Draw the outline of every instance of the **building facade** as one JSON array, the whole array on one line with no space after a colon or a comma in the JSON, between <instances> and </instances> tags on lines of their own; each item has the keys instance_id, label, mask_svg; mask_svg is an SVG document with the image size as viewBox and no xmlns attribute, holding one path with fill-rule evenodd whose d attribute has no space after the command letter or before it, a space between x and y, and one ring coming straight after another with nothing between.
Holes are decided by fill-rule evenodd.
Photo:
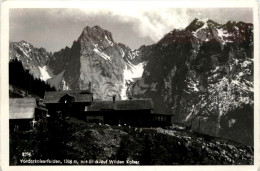
<instances>
[{"instance_id":1,"label":"building facade","mask_svg":"<svg viewBox=\"0 0 260 171\"><path fill-rule=\"evenodd\" d=\"M93 99L93 95L90 91L86 90L80 91L56 91L46 92L43 101L46 106L48 110L50 115L55 117L61 113L65 116L70 116L85 120L85 121L100 124L118 125L139 126L163 126L171 124L171 119L172 115L160 114L154 112L153 103L151 99L138 99L120 100L116 100L115 96L111 98L111 101L101 101Z\"/></svg>"},{"instance_id":2,"label":"building facade","mask_svg":"<svg viewBox=\"0 0 260 171\"><path fill-rule=\"evenodd\" d=\"M9 101L9 117L10 129L18 131L19 130L26 131L32 129L34 125L34 123L46 117L47 111L45 108L41 107L35 98L10 98Z\"/></svg>"}]
</instances>

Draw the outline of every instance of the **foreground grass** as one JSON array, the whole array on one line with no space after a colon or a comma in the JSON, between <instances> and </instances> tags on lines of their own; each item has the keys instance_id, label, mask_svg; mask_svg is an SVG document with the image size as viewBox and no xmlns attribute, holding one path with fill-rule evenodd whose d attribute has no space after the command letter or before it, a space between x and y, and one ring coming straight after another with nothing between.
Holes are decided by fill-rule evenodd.
<instances>
[{"instance_id":1,"label":"foreground grass","mask_svg":"<svg viewBox=\"0 0 260 171\"><path fill-rule=\"evenodd\" d=\"M155 128L133 128L125 126L121 127L117 126L90 124L83 121L71 118L72 119L62 122L58 122L50 123L48 134L44 134L39 131L27 134L23 140L21 137L18 143L11 139L11 148L17 148L17 155L14 151L11 160L11 164L21 164L18 159L25 158L18 153L24 151L32 151L32 159L36 158L41 159L58 159L64 164L109 164L107 160L125 161L122 163L113 163L116 164L128 164L151 165L208 165L253 164L253 148L241 145L241 144L226 140L198 134L184 130ZM103 161L98 163L81 163L81 161L90 161L88 160L99 161ZM64 161L64 159L71 161L78 160L74 163ZM30 142L28 145L28 137L30 137ZM131 163L126 163L126 161L134 161Z\"/></svg>"}]
</instances>

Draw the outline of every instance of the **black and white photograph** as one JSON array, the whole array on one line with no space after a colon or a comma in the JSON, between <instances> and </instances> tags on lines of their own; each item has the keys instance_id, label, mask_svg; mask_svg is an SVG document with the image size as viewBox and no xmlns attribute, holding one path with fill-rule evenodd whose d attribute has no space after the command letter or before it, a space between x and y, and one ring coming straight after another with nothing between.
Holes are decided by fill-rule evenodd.
<instances>
[{"instance_id":1,"label":"black and white photograph","mask_svg":"<svg viewBox=\"0 0 260 171\"><path fill-rule=\"evenodd\" d=\"M111 5L92 8L87 6L74 8L48 8L44 7L30 8L9 8L8 55L7 59L8 73L6 80L9 89L7 101L9 108L8 123L8 165L13 166L197 166L255 165L255 143L254 86L255 40L254 7L195 7L197 8L166 6L153 7L142 5L129 5L121 3L115 7Z\"/></svg>"}]
</instances>

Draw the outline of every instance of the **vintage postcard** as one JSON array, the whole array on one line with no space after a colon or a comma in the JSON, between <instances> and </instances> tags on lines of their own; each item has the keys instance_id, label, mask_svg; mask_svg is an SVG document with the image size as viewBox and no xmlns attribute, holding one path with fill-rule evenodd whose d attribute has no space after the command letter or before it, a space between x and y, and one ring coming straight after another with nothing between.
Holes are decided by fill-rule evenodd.
<instances>
[{"instance_id":1,"label":"vintage postcard","mask_svg":"<svg viewBox=\"0 0 260 171\"><path fill-rule=\"evenodd\" d=\"M69 170L74 169L144 169L169 170L175 168L181 170L189 169L200 170L224 169L229 170L250 170L255 171L259 169L259 107L254 104L259 104L259 40L258 3L254 1L213 1L209 3L194 1L189 2L171 1L123 1L46 2L6 1L2 3L1 50L1 170L16 170L61 169Z\"/></svg>"}]
</instances>

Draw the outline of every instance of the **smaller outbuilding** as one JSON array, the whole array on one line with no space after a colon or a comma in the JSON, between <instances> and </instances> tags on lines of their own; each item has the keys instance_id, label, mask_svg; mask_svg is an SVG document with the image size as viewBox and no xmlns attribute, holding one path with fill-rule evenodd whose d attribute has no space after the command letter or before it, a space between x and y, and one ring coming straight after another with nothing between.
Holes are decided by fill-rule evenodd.
<instances>
[{"instance_id":1,"label":"smaller outbuilding","mask_svg":"<svg viewBox=\"0 0 260 171\"><path fill-rule=\"evenodd\" d=\"M16 131L20 130L24 131L29 130L33 128L35 122L45 117L47 113L47 110L44 108L39 106L35 98L10 98L9 101L9 117L10 129Z\"/></svg>"}]
</instances>

